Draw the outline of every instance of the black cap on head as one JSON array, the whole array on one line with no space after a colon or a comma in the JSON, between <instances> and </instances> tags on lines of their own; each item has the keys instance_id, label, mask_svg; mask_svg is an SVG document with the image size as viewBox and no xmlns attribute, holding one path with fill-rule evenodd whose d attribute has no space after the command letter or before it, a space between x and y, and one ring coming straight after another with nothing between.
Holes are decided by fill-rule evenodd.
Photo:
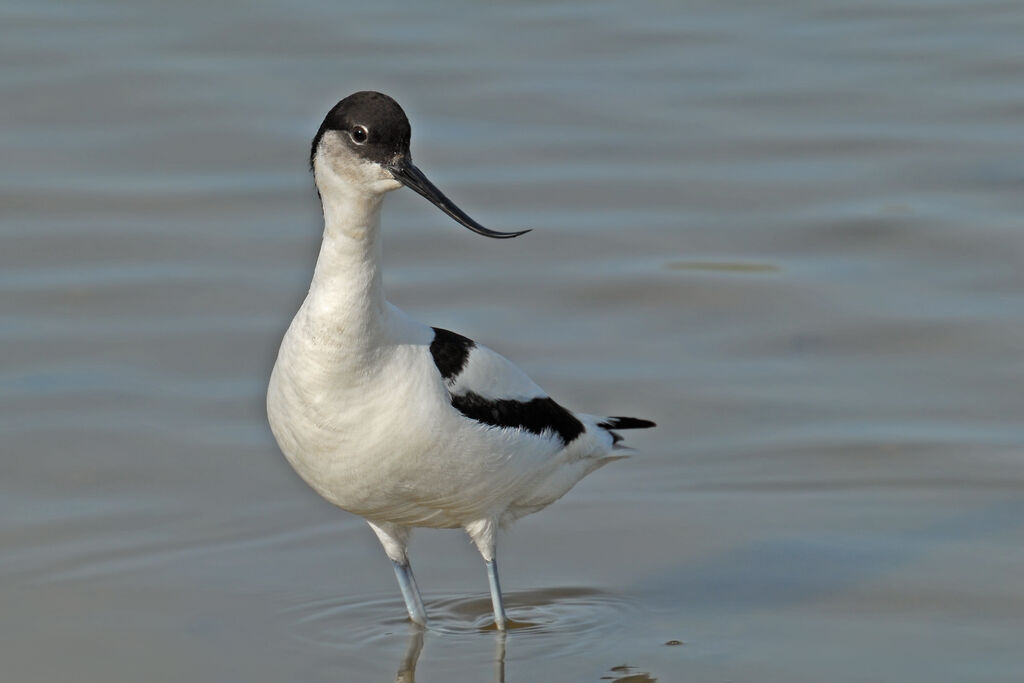
<instances>
[{"instance_id":1,"label":"black cap on head","mask_svg":"<svg viewBox=\"0 0 1024 683\"><path fill-rule=\"evenodd\" d=\"M408 153L411 134L411 128L405 113L395 100L384 94L372 91L360 91L348 96L337 103L326 116L312 142L310 156L310 167L312 168L320 140L327 131L339 131L345 133L341 137L358 156L381 164L388 163L397 156Z\"/></svg>"}]
</instances>

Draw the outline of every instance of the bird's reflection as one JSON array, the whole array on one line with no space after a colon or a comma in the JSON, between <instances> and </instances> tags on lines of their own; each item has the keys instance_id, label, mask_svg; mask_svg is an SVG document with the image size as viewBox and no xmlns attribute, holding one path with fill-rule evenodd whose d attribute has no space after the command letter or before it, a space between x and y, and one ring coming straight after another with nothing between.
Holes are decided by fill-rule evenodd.
<instances>
[{"instance_id":1,"label":"bird's reflection","mask_svg":"<svg viewBox=\"0 0 1024 683\"><path fill-rule=\"evenodd\" d=\"M507 631L495 631L495 654L494 658L495 674L495 679L496 683L505 683L505 677L506 638Z\"/></svg>"},{"instance_id":2,"label":"bird's reflection","mask_svg":"<svg viewBox=\"0 0 1024 683\"><path fill-rule=\"evenodd\" d=\"M410 623L410 632L408 644L401 660L396 678L396 683L415 683L415 671L419 657L424 645L425 630ZM610 668L610 675L603 677L613 683L655 683L658 679L648 673L636 670L633 666L623 664ZM495 683L505 683L506 631L496 631L494 635L495 641L494 668Z\"/></svg>"},{"instance_id":3,"label":"bird's reflection","mask_svg":"<svg viewBox=\"0 0 1024 683\"><path fill-rule=\"evenodd\" d=\"M415 670L417 662L423 647L424 637L424 630L412 625L410 627L410 635L407 647L401 660L396 678L396 683L415 683Z\"/></svg>"},{"instance_id":4,"label":"bird's reflection","mask_svg":"<svg viewBox=\"0 0 1024 683\"><path fill-rule=\"evenodd\" d=\"M396 683L415 683L415 669L424 644L425 630L414 625L410 625L410 632L408 644L401 660L396 678ZM495 631L495 654L494 659L495 683L505 683L506 632L502 631Z\"/></svg>"}]
</instances>

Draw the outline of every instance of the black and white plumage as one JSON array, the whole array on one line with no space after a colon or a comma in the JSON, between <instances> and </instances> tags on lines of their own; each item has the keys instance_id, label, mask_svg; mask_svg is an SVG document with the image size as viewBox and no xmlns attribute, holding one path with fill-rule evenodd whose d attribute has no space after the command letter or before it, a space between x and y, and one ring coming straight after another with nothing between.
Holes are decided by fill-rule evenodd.
<instances>
[{"instance_id":1,"label":"black and white plumage","mask_svg":"<svg viewBox=\"0 0 1024 683\"><path fill-rule=\"evenodd\" d=\"M623 455L615 452L621 437L615 430L654 427L651 421L624 417L596 417L570 411L557 403L515 365L493 351L457 333L420 324L384 300L380 264L380 209L385 194L404 185L420 193L469 230L495 238L515 237L526 232L500 233L481 226L445 197L411 162L409 122L396 102L381 93L361 92L345 98L329 112L312 143L311 162L324 211L324 236L310 290L283 339L271 377L267 399L268 418L276 440L291 465L323 498L369 521L391 559L412 621L425 625L426 615L405 550L413 527L465 528L487 564L497 627L506 626L495 560L496 530L557 500L588 473Z\"/></svg>"},{"instance_id":2,"label":"black and white plumage","mask_svg":"<svg viewBox=\"0 0 1024 683\"><path fill-rule=\"evenodd\" d=\"M430 347L431 355L448 388L452 406L469 419L494 427L525 430L537 435L557 435L564 448L586 430L579 419L548 396L514 365L489 349L478 347L472 340L444 329L434 328L435 335ZM484 395L493 393L501 394L494 396Z\"/></svg>"}]
</instances>

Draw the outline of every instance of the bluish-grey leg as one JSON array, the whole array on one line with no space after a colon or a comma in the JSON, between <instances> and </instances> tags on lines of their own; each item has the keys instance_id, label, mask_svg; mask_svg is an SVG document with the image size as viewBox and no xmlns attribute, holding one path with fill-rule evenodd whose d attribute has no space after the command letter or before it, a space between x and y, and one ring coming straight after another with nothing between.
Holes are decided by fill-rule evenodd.
<instances>
[{"instance_id":1,"label":"bluish-grey leg","mask_svg":"<svg viewBox=\"0 0 1024 683\"><path fill-rule=\"evenodd\" d=\"M485 560L487 568L490 589L496 627L500 630L505 631L507 621L505 613L496 563L496 560Z\"/></svg>"},{"instance_id":2,"label":"bluish-grey leg","mask_svg":"<svg viewBox=\"0 0 1024 683\"><path fill-rule=\"evenodd\" d=\"M411 620L420 626L426 627L427 623L425 611L414 576L411 569L411 565L407 562L404 564L393 560L394 570Z\"/></svg>"}]
</instances>

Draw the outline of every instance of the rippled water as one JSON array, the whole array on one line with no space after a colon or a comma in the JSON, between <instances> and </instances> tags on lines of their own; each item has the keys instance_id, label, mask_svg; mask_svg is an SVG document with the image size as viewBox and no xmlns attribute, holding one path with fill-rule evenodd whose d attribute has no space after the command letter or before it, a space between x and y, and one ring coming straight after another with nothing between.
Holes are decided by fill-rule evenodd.
<instances>
[{"instance_id":1,"label":"rippled water","mask_svg":"<svg viewBox=\"0 0 1024 683\"><path fill-rule=\"evenodd\" d=\"M0 468L0 654L5 680L158 681L601 681L1017 681L1024 670L1024 223L1024 6L1017 2L535 3L150 3L9 1L0 4ZM410 631L388 562L364 523L322 502L289 471L266 428L261 401L277 342L304 293L318 244L318 204L305 164L309 141L326 109L345 94L365 87L395 94L412 118L416 161L469 212L494 229L537 228L511 244L477 239L409 192L395 194L385 212L388 297L421 320L464 332L516 360L560 401L583 411L653 417L660 429L629 435L638 455L594 474L550 509L523 520L502 542L502 575L517 628L504 637L490 631L484 568L463 534L422 531L411 548L435 630Z\"/></svg>"}]
</instances>

